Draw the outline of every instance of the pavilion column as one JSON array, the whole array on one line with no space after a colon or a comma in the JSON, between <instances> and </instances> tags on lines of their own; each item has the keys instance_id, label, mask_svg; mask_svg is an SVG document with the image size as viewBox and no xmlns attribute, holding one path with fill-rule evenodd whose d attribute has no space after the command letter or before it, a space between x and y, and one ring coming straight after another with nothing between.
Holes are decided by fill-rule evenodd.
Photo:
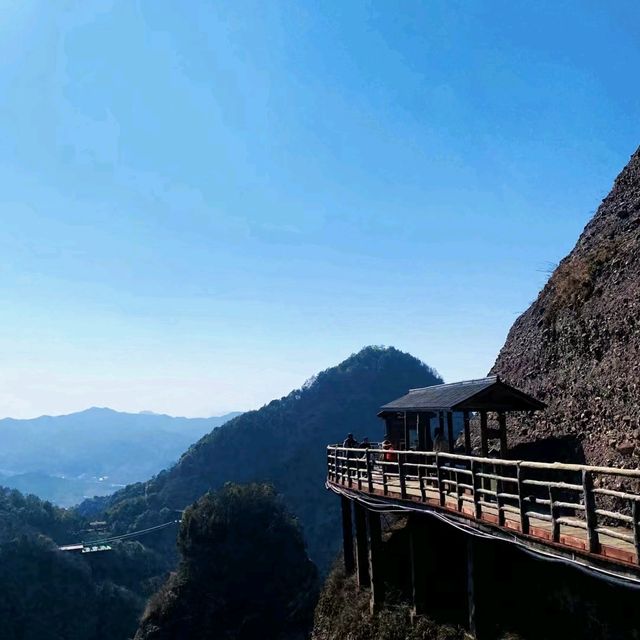
<instances>
[{"instance_id":1,"label":"pavilion column","mask_svg":"<svg viewBox=\"0 0 640 640\"><path fill-rule=\"evenodd\" d=\"M353 574L355 569L354 558L353 532L352 525L351 502L347 497L341 495L342 526L343 540L344 568L347 575Z\"/></svg>"},{"instance_id":2,"label":"pavilion column","mask_svg":"<svg viewBox=\"0 0 640 640\"><path fill-rule=\"evenodd\" d=\"M480 412L480 421L481 443L481 457L488 457L488 443L487 420L487 411L483 409Z\"/></svg>"},{"instance_id":3,"label":"pavilion column","mask_svg":"<svg viewBox=\"0 0 640 640\"><path fill-rule=\"evenodd\" d=\"M449 448L449 452L453 453L454 449L453 424L453 414L450 410L447 413L447 431Z\"/></svg>"},{"instance_id":4,"label":"pavilion column","mask_svg":"<svg viewBox=\"0 0 640 640\"><path fill-rule=\"evenodd\" d=\"M500 455L503 459L507 457L508 448L507 443L506 418L506 412L499 412L498 415L499 432L500 446Z\"/></svg>"},{"instance_id":5,"label":"pavilion column","mask_svg":"<svg viewBox=\"0 0 640 640\"><path fill-rule=\"evenodd\" d=\"M410 436L410 429L408 416L405 410L403 414L404 426L404 446L405 450L409 450Z\"/></svg>"},{"instance_id":6,"label":"pavilion column","mask_svg":"<svg viewBox=\"0 0 640 640\"><path fill-rule=\"evenodd\" d=\"M465 451L466 455L471 455L471 445L470 422L470 412L467 410L465 410L463 415L464 433L465 447Z\"/></svg>"},{"instance_id":7,"label":"pavilion column","mask_svg":"<svg viewBox=\"0 0 640 640\"><path fill-rule=\"evenodd\" d=\"M438 422L439 420L438 426L440 430L441 437L445 438L444 437L445 431L444 412L439 410L438 415Z\"/></svg>"},{"instance_id":8,"label":"pavilion column","mask_svg":"<svg viewBox=\"0 0 640 640\"><path fill-rule=\"evenodd\" d=\"M371 613L375 613L380 610L384 600L384 584L382 560L382 543L380 513L366 509L366 517L368 540L370 589L370 607Z\"/></svg>"},{"instance_id":9,"label":"pavilion column","mask_svg":"<svg viewBox=\"0 0 640 640\"><path fill-rule=\"evenodd\" d=\"M422 451L426 451L426 434L425 413L417 413L417 419L416 417L417 427L417 435L418 439L417 446L417 450Z\"/></svg>"},{"instance_id":10,"label":"pavilion column","mask_svg":"<svg viewBox=\"0 0 640 640\"><path fill-rule=\"evenodd\" d=\"M433 451L433 439L431 426L431 422L432 414L430 413L424 413L425 421L426 443L426 451Z\"/></svg>"}]
</instances>

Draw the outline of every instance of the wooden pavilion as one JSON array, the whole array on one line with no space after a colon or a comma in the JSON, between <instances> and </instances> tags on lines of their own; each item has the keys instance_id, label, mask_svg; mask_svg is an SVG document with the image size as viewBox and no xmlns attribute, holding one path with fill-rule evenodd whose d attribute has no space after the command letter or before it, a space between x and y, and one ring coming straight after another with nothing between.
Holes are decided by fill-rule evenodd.
<instances>
[{"instance_id":1,"label":"wooden pavilion","mask_svg":"<svg viewBox=\"0 0 640 640\"><path fill-rule=\"evenodd\" d=\"M500 440L500 457L506 457L507 449L506 416L509 412L543 410L546 405L525 393L505 383L496 375L487 378L412 389L405 395L384 405L378 415L385 420L388 437L396 448L429 451L433 449L432 421L436 421L444 437L446 425L450 452L454 450L454 425L464 431L465 454L471 455L470 419L472 415L480 415L481 455L486 458L489 453L489 439ZM498 428L488 428L488 412L494 412L497 417Z\"/></svg>"}]
</instances>

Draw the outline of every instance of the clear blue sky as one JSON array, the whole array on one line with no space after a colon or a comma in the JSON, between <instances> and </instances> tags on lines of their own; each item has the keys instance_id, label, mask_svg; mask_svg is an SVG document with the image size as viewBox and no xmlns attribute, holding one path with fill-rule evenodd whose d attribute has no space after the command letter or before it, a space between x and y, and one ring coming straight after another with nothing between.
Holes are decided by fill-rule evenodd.
<instances>
[{"instance_id":1,"label":"clear blue sky","mask_svg":"<svg viewBox=\"0 0 640 640\"><path fill-rule=\"evenodd\" d=\"M197 1L46 2L0 0L0 415L27 416L68 412L92 405L197 416L253 408L300 385L309 376L368 344L394 345L423 359L450 381L486 374L514 320L533 301L545 279L544 269L564 256L640 140L640 10L635 2L335 1L293 2Z\"/></svg>"}]
</instances>

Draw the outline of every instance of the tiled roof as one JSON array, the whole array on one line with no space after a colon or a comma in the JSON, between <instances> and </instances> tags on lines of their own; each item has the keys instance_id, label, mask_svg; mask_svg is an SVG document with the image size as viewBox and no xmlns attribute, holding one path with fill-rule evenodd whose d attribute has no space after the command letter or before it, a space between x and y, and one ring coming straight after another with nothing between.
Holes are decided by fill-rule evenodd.
<instances>
[{"instance_id":1,"label":"tiled roof","mask_svg":"<svg viewBox=\"0 0 640 640\"><path fill-rule=\"evenodd\" d=\"M471 410L489 409L502 410L535 410L542 409L546 406L532 397L504 383L496 375L486 378L447 384L437 385L410 390L406 395L384 405L381 409L382 414L389 411L456 410L466 409Z\"/></svg>"}]
</instances>

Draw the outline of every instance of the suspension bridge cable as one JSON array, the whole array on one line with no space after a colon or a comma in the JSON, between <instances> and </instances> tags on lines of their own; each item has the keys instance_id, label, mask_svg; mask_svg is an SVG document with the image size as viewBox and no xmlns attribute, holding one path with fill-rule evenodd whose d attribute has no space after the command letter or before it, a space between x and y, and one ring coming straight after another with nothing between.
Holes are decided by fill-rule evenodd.
<instances>
[{"instance_id":1,"label":"suspension bridge cable","mask_svg":"<svg viewBox=\"0 0 640 640\"><path fill-rule=\"evenodd\" d=\"M70 545L65 545L59 549L64 550L68 550L67 547L91 546L95 546L139 536L148 533L162 529L175 524L179 524L182 520L173 520L168 522L132 532L89 541L84 541Z\"/></svg>"}]
</instances>

